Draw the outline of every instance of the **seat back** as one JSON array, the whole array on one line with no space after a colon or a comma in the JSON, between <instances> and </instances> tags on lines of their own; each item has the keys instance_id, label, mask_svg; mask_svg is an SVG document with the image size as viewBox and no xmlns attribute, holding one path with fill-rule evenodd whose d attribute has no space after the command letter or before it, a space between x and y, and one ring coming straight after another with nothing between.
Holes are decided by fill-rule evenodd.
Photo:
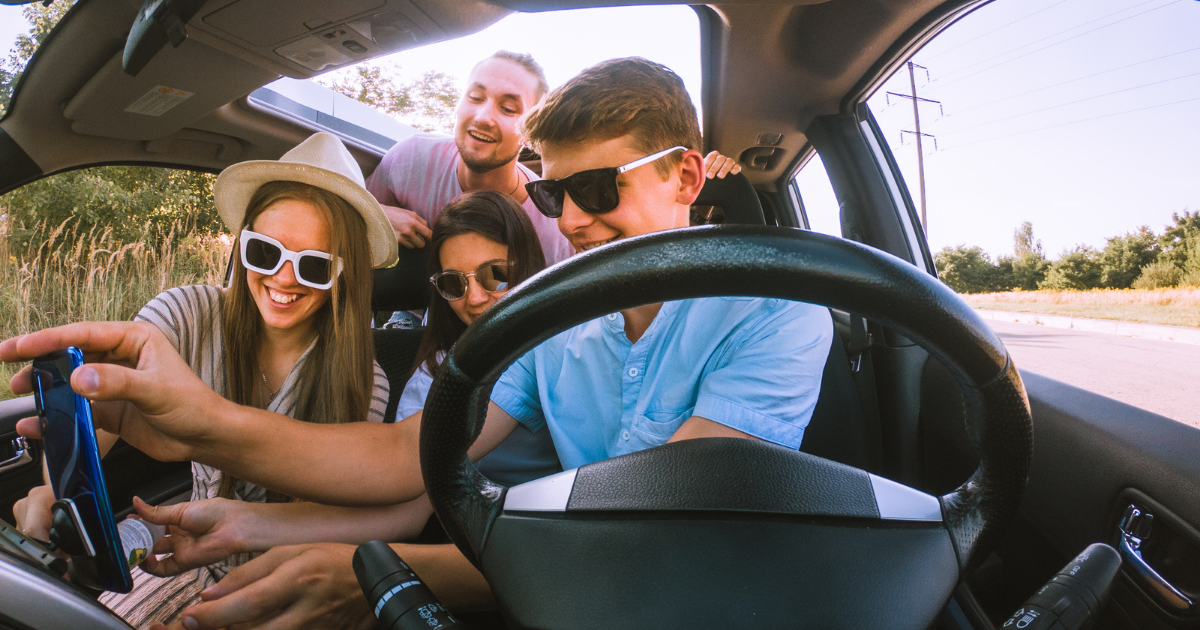
<instances>
[{"instance_id":1,"label":"seat back","mask_svg":"<svg viewBox=\"0 0 1200 630\"><path fill-rule=\"evenodd\" d=\"M871 441L873 433L868 426L868 419L863 407L840 332L835 332L835 338L832 344L822 376L821 391L810 422L805 432L800 451L872 472L877 472L880 464L872 454Z\"/></svg>"},{"instance_id":2,"label":"seat back","mask_svg":"<svg viewBox=\"0 0 1200 630\"><path fill-rule=\"evenodd\" d=\"M766 225L763 209L757 193L746 177L740 174L730 174L723 178L708 179L693 205L702 206L715 206L721 208L723 215L722 224Z\"/></svg>"},{"instance_id":3,"label":"seat back","mask_svg":"<svg viewBox=\"0 0 1200 630\"><path fill-rule=\"evenodd\" d=\"M374 270L373 274L372 311L384 311L421 310L427 308L429 302L431 286L429 279L428 251L424 248L410 249L400 246L398 250L398 263L391 268Z\"/></svg>"},{"instance_id":4,"label":"seat back","mask_svg":"<svg viewBox=\"0 0 1200 630\"><path fill-rule=\"evenodd\" d=\"M394 422L396 410L402 393L414 366L415 359L425 328L420 327L411 329L373 329L375 358L385 372L389 385L389 396L383 422Z\"/></svg>"}]
</instances>

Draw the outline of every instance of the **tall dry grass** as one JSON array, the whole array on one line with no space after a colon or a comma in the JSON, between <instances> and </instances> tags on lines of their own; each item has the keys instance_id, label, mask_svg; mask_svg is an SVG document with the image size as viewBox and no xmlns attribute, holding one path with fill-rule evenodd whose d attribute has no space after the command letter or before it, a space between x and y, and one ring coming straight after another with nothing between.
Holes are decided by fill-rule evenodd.
<instances>
[{"instance_id":1,"label":"tall dry grass","mask_svg":"<svg viewBox=\"0 0 1200 630\"><path fill-rule=\"evenodd\" d=\"M1200 327L1200 287L1179 287L1163 289L1100 289L1085 291L1061 291L1045 290L963 295L963 299L973 306L985 309L1022 312L1178 326Z\"/></svg>"},{"instance_id":2,"label":"tall dry grass","mask_svg":"<svg viewBox=\"0 0 1200 630\"><path fill-rule=\"evenodd\" d=\"M148 224L140 237L132 242L122 242L114 238L111 229L93 229L80 233L73 231L69 221L57 226L39 225L32 245L19 251L11 247L11 227L6 217L0 217L0 339L77 321L129 320L151 299L165 289L188 284L221 284L233 239L225 235L199 234L175 224L166 234L153 234ZM12 396L8 383L14 368L0 365L0 400Z\"/></svg>"},{"instance_id":3,"label":"tall dry grass","mask_svg":"<svg viewBox=\"0 0 1200 630\"><path fill-rule=\"evenodd\" d=\"M1050 290L1020 291L964 295L964 299L974 303L998 302L1015 303L1088 304L1164 306L1200 307L1200 287L1181 287L1162 289L1097 289L1085 291L1072 290L1058 291Z\"/></svg>"}]
</instances>

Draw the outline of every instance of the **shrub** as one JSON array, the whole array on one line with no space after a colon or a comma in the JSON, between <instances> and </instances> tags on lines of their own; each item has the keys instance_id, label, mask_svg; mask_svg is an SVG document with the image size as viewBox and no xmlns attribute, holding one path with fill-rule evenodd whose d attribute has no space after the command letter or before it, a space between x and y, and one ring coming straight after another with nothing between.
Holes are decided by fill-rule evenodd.
<instances>
[{"instance_id":1,"label":"shrub","mask_svg":"<svg viewBox=\"0 0 1200 630\"><path fill-rule=\"evenodd\" d=\"M1093 248L1081 245L1071 250L1064 251L1060 258L1050 265L1044 280L1038 284L1038 288L1043 289L1066 290L1085 290L1099 287L1101 275L1099 260L1100 254Z\"/></svg>"},{"instance_id":2,"label":"shrub","mask_svg":"<svg viewBox=\"0 0 1200 630\"><path fill-rule=\"evenodd\" d=\"M1180 269L1167 259L1147 265L1139 276L1133 283L1133 289L1154 289L1175 287L1180 284L1182 277Z\"/></svg>"},{"instance_id":3,"label":"shrub","mask_svg":"<svg viewBox=\"0 0 1200 630\"><path fill-rule=\"evenodd\" d=\"M1027 252L1013 259L1012 266L1012 280L1011 287L1025 291L1037 290L1040 284L1044 281L1051 263L1044 258L1039 252Z\"/></svg>"},{"instance_id":4,"label":"shrub","mask_svg":"<svg viewBox=\"0 0 1200 630\"><path fill-rule=\"evenodd\" d=\"M1143 268L1155 261L1158 256L1159 245L1157 237L1148 226L1142 226L1135 231L1119 236L1106 239L1107 243L1100 255L1099 262L1101 274L1100 280L1101 286L1108 288L1129 288L1140 274Z\"/></svg>"},{"instance_id":5,"label":"shrub","mask_svg":"<svg viewBox=\"0 0 1200 630\"><path fill-rule=\"evenodd\" d=\"M940 279L957 293L984 293L996 290L999 271L988 255L978 246L968 248L964 244L954 248L946 247L935 255L935 263Z\"/></svg>"}]
</instances>

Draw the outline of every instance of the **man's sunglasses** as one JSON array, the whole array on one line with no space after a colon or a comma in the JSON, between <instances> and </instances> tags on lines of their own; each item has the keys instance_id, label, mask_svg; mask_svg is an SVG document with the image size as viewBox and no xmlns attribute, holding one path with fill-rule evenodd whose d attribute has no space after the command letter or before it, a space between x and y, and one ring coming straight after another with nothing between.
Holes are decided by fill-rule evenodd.
<instances>
[{"instance_id":1,"label":"man's sunglasses","mask_svg":"<svg viewBox=\"0 0 1200 630\"><path fill-rule=\"evenodd\" d=\"M597 214L609 212L619 206L617 176L634 168L653 162L677 151L687 151L684 146L676 146L665 150L655 153L621 166L595 169L581 171L561 179L546 179L529 182L526 186L527 192L540 212L550 218L560 218L563 212L564 195L568 193L575 204L588 213Z\"/></svg>"},{"instance_id":2,"label":"man's sunglasses","mask_svg":"<svg viewBox=\"0 0 1200 630\"><path fill-rule=\"evenodd\" d=\"M484 290L492 294L506 291L510 285L509 266L506 260L493 260L483 263L472 274L454 270L440 272L431 276L430 281L442 297L449 301L461 299L467 294L469 283L469 277L474 277Z\"/></svg>"},{"instance_id":3,"label":"man's sunglasses","mask_svg":"<svg viewBox=\"0 0 1200 630\"><path fill-rule=\"evenodd\" d=\"M325 252L310 250L295 252L286 248L278 241L270 237L244 228L240 235L240 250L242 263L246 268L268 276L276 274L282 267L285 262L291 261L295 278L300 284L316 289L331 289L343 266L340 258L335 262L332 256Z\"/></svg>"}]
</instances>

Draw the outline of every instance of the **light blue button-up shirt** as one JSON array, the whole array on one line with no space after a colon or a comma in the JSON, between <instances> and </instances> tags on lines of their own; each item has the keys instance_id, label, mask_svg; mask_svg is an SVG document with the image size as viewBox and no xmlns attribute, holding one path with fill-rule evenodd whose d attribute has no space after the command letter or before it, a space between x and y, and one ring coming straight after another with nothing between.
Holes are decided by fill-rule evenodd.
<instances>
[{"instance_id":1,"label":"light blue button-up shirt","mask_svg":"<svg viewBox=\"0 0 1200 630\"><path fill-rule=\"evenodd\" d=\"M649 328L635 344L625 335L623 318L618 312L580 325L551 338L516 361L496 383L490 399L531 430L549 429L562 464L567 469L664 444L689 417L699 416L789 448L799 447L819 394L822 375L833 338L832 320L826 307L774 299L717 297L664 303Z\"/></svg>"}]
</instances>

